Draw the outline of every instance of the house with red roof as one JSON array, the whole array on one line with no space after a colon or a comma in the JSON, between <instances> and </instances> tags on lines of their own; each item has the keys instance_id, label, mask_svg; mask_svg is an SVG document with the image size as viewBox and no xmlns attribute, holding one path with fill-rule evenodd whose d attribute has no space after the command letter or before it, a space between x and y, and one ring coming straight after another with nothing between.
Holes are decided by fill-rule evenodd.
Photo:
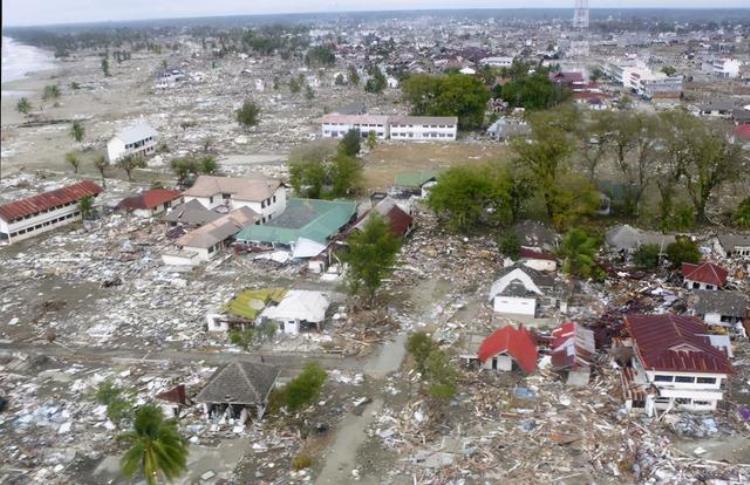
<instances>
[{"instance_id":1,"label":"house with red roof","mask_svg":"<svg viewBox=\"0 0 750 485\"><path fill-rule=\"evenodd\" d=\"M117 209L123 211L134 214L139 217L153 217L167 211L174 205L180 204L183 200L181 191L160 188L145 191L137 195L123 199L117 206Z\"/></svg>"},{"instance_id":2,"label":"house with red roof","mask_svg":"<svg viewBox=\"0 0 750 485\"><path fill-rule=\"evenodd\" d=\"M723 396L724 383L733 371L724 347L714 345L707 326L697 317L671 314L652 315L631 314L624 316L624 326L627 336L622 341L622 345L631 349L630 364L623 369L622 383L627 409L641 408L650 416L659 410L664 411L674 409L693 411L713 411Z\"/></svg>"},{"instance_id":3,"label":"house with red roof","mask_svg":"<svg viewBox=\"0 0 750 485\"><path fill-rule=\"evenodd\" d=\"M728 275L727 270L715 264L708 262L698 264L688 263L682 263L683 287L690 289L715 290L721 289L726 283Z\"/></svg>"},{"instance_id":4,"label":"house with red roof","mask_svg":"<svg viewBox=\"0 0 750 485\"><path fill-rule=\"evenodd\" d=\"M74 184L19 200L0 205L0 243L4 242L8 244L32 237L82 219L80 201L87 197L95 197L103 191L100 186L90 180L84 180Z\"/></svg>"},{"instance_id":5,"label":"house with red roof","mask_svg":"<svg viewBox=\"0 0 750 485\"><path fill-rule=\"evenodd\" d=\"M538 351L536 341L530 331L522 326L518 328L508 325L497 330L483 340L480 345L477 353L477 357L483 369L510 371L518 367L526 374L531 374L536 370L537 366Z\"/></svg>"}]
</instances>

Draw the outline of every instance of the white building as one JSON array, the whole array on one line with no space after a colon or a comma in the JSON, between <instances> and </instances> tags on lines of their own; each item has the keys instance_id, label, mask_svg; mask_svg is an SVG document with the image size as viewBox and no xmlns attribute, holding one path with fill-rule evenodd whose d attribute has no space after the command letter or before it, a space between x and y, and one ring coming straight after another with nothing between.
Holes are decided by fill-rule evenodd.
<instances>
[{"instance_id":1,"label":"white building","mask_svg":"<svg viewBox=\"0 0 750 485\"><path fill-rule=\"evenodd\" d=\"M740 67L742 64L738 59L726 58L724 59L715 59L703 63L701 68L703 71L720 78L737 78L739 75Z\"/></svg>"},{"instance_id":2,"label":"white building","mask_svg":"<svg viewBox=\"0 0 750 485\"><path fill-rule=\"evenodd\" d=\"M693 290L688 297L689 313L702 319L707 325L721 327L727 330L729 334L736 335L746 338L747 333L743 323L750 314L750 297L738 291L729 291Z\"/></svg>"},{"instance_id":3,"label":"white building","mask_svg":"<svg viewBox=\"0 0 750 485\"><path fill-rule=\"evenodd\" d=\"M396 117L390 117L388 126L390 139L395 140L401 140L418 141L422 140L445 141L455 141L457 134L457 125L458 121L457 117L435 117L413 116L400 116Z\"/></svg>"},{"instance_id":4,"label":"white building","mask_svg":"<svg viewBox=\"0 0 750 485\"><path fill-rule=\"evenodd\" d=\"M489 299L492 303L495 313L501 314L535 316L537 312L537 308L545 294L544 289L551 286L551 282L537 271L519 264L502 269L499 277L491 287Z\"/></svg>"},{"instance_id":5,"label":"white building","mask_svg":"<svg viewBox=\"0 0 750 485\"><path fill-rule=\"evenodd\" d=\"M35 236L82 219L80 207L80 201L85 197L95 197L104 190L92 181L85 180L69 186L43 193L34 196L0 205L0 242L9 244Z\"/></svg>"},{"instance_id":6,"label":"white building","mask_svg":"<svg viewBox=\"0 0 750 485\"><path fill-rule=\"evenodd\" d=\"M683 75L668 76L663 73L652 73L652 76L646 76L641 79L641 85L637 93L650 99L659 98L679 98L683 90Z\"/></svg>"},{"instance_id":7,"label":"white building","mask_svg":"<svg viewBox=\"0 0 750 485\"><path fill-rule=\"evenodd\" d=\"M344 136L352 129L358 130L363 138L366 138L370 132L375 132L377 139L388 139L388 117L381 115L352 115L331 113L324 116L321 120L322 137L327 138L340 138Z\"/></svg>"},{"instance_id":8,"label":"white building","mask_svg":"<svg viewBox=\"0 0 750 485\"><path fill-rule=\"evenodd\" d=\"M493 57L487 57L480 60L479 63L481 65L487 65L491 67L510 67L513 62L514 57L507 57L495 56Z\"/></svg>"},{"instance_id":9,"label":"white building","mask_svg":"<svg viewBox=\"0 0 750 485\"><path fill-rule=\"evenodd\" d=\"M186 79L186 75L184 71L180 69L167 69L157 74L155 83L155 87L161 89L171 88L176 86L180 83Z\"/></svg>"},{"instance_id":10,"label":"white building","mask_svg":"<svg viewBox=\"0 0 750 485\"><path fill-rule=\"evenodd\" d=\"M107 150L109 162L113 164L125 156L130 155L140 156L146 158L155 154L158 133L146 121L141 121L117 132L107 144Z\"/></svg>"},{"instance_id":11,"label":"white building","mask_svg":"<svg viewBox=\"0 0 750 485\"><path fill-rule=\"evenodd\" d=\"M186 203L195 199L208 209L215 209L221 211L230 211L242 207L247 207L259 215L260 223L264 223L275 218L286 209L286 190L280 181L260 174L254 173L241 177L224 177L203 175L198 178L192 187L184 192L184 199Z\"/></svg>"},{"instance_id":12,"label":"white building","mask_svg":"<svg viewBox=\"0 0 750 485\"><path fill-rule=\"evenodd\" d=\"M625 315L624 322L630 338L622 340L620 350L630 350L629 366L624 367L621 380L627 409L641 409L651 416L657 411L677 410L696 411L713 411L723 396L723 384L732 372L732 367L724 351L712 345L712 340L705 335L709 330L698 318L671 314L651 315L632 315Z\"/></svg>"},{"instance_id":13,"label":"white building","mask_svg":"<svg viewBox=\"0 0 750 485\"><path fill-rule=\"evenodd\" d=\"M325 294L317 291L301 290L290 290L277 305L267 306L261 314L261 319L266 319L275 322L283 333L295 335L310 327L315 327L318 331L325 320L326 313L330 305L330 301Z\"/></svg>"}]
</instances>

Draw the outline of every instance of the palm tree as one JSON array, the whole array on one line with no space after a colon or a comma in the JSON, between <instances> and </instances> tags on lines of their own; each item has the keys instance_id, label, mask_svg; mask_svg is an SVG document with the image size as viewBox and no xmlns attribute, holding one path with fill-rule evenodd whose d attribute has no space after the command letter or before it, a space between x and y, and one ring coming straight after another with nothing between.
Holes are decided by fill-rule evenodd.
<instances>
[{"instance_id":1,"label":"palm tree","mask_svg":"<svg viewBox=\"0 0 750 485\"><path fill-rule=\"evenodd\" d=\"M127 443L131 446L121 459L121 468L126 477L132 477L139 471L143 474L148 484L153 485L157 483L157 478L160 473L169 481L177 477L186 470L187 458L189 451L186 440L178 433L175 420L165 420L160 408L152 404L146 404L136 409L132 431L121 435L117 438Z\"/></svg>"},{"instance_id":2,"label":"palm tree","mask_svg":"<svg viewBox=\"0 0 750 485\"><path fill-rule=\"evenodd\" d=\"M80 121L73 121L71 128L70 133L74 140L79 143L83 140L85 133L85 129L83 125Z\"/></svg>"},{"instance_id":3,"label":"palm tree","mask_svg":"<svg viewBox=\"0 0 750 485\"><path fill-rule=\"evenodd\" d=\"M106 188L105 175L105 170L108 165L108 161L104 155L100 153L94 158L93 163L95 167L101 175L102 181L102 186Z\"/></svg>"},{"instance_id":4,"label":"palm tree","mask_svg":"<svg viewBox=\"0 0 750 485\"><path fill-rule=\"evenodd\" d=\"M77 174L79 169L80 163L80 161L76 154L72 152L69 152L65 154L65 159L67 163L71 165L75 173Z\"/></svg>"},{"instance_id":5,"label":"palm tree","mask_svg":"<svg viewBox=\"0 0 750 485\"><path fill-rule=\"evenodd\" d=\"M81 213L82 219L86 219L90 217L92 213L93 209L93 197L89 196L84 196L86 197L81 198L79 202L79 209Z\"/></svg>"},{"instance_id":6,"label":"palm tree","mask_svg":"<svg viewBox=\"0 0 750 485\"><path fill-rule=\"evenodd\" d=\"M32 106L28 99L24 97L23 97L17 102L16 109L17 111L22 114L27 115L32 110Z\"/></svg>"}]
</instances>

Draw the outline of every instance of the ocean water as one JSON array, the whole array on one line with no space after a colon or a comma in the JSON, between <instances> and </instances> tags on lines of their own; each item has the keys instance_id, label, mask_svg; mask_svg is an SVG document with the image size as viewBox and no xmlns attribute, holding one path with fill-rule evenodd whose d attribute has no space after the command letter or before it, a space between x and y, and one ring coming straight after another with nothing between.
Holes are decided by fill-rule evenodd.
<instances>
[{"instance_id":1,"label":"ocean water","mask_svg":"<svg viewBox=\"0 0 750 485\"><path fill-rule=\"evenodd\" d=\"M55 68L56 63L52 54L44 50L34 47L17 43L13 39L3 36L2 39L2 68L1 77L3 85L7 82L24 78L28 73ZM19 93L17 92L2 90L2 96L9 96Z\"/></svg>"}]
</instances>

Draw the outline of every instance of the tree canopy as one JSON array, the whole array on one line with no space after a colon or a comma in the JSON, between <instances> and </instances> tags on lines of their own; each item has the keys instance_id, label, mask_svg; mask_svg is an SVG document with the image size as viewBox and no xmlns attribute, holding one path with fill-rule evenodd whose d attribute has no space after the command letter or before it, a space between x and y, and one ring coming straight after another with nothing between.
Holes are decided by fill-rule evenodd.
<instances>
[{"instance_id":1,"label":"tree canopy","mask_svg":"<svg viewBox=\"0 0 750 485\"><path fill-rule=\"evenodd\" d=\"M485 108L490 96L489 92L479 79L470 76L459 74L442 75L438 76L426 74L416 74L408 77L401 85L404 100L411 106L411 115L424 116L457 116L460 129L475 129L481 127L484 121Z\"/></svg>"},{"instance_id":2,"label":"tree canopy","mask_svg":"<svg viewBox=\"0 0 750 485\"><path fill-rule=\"evenodd\" d=\"M245 129L255 126L259 123L259 117L261 110L257 103L250 99L246 99L241 106L235 113L238 123Z\"/></svg>"},{"instance_id":3,"label":"tree canopy","mask_svg":"<svg viewBox=\"0 0 750 485\"><path fill-rule=\"evenodd\" d=\"M549 72L546 68L535 67L519 61L514 61L513 65L502 72L503 75L509 78L504 84L496 86L494 90L495 97L500 97L512 107L519 107L531 110L549 109L569 99L571 94L567 89L549 80Z\"/></svg>"}]
</instances>

